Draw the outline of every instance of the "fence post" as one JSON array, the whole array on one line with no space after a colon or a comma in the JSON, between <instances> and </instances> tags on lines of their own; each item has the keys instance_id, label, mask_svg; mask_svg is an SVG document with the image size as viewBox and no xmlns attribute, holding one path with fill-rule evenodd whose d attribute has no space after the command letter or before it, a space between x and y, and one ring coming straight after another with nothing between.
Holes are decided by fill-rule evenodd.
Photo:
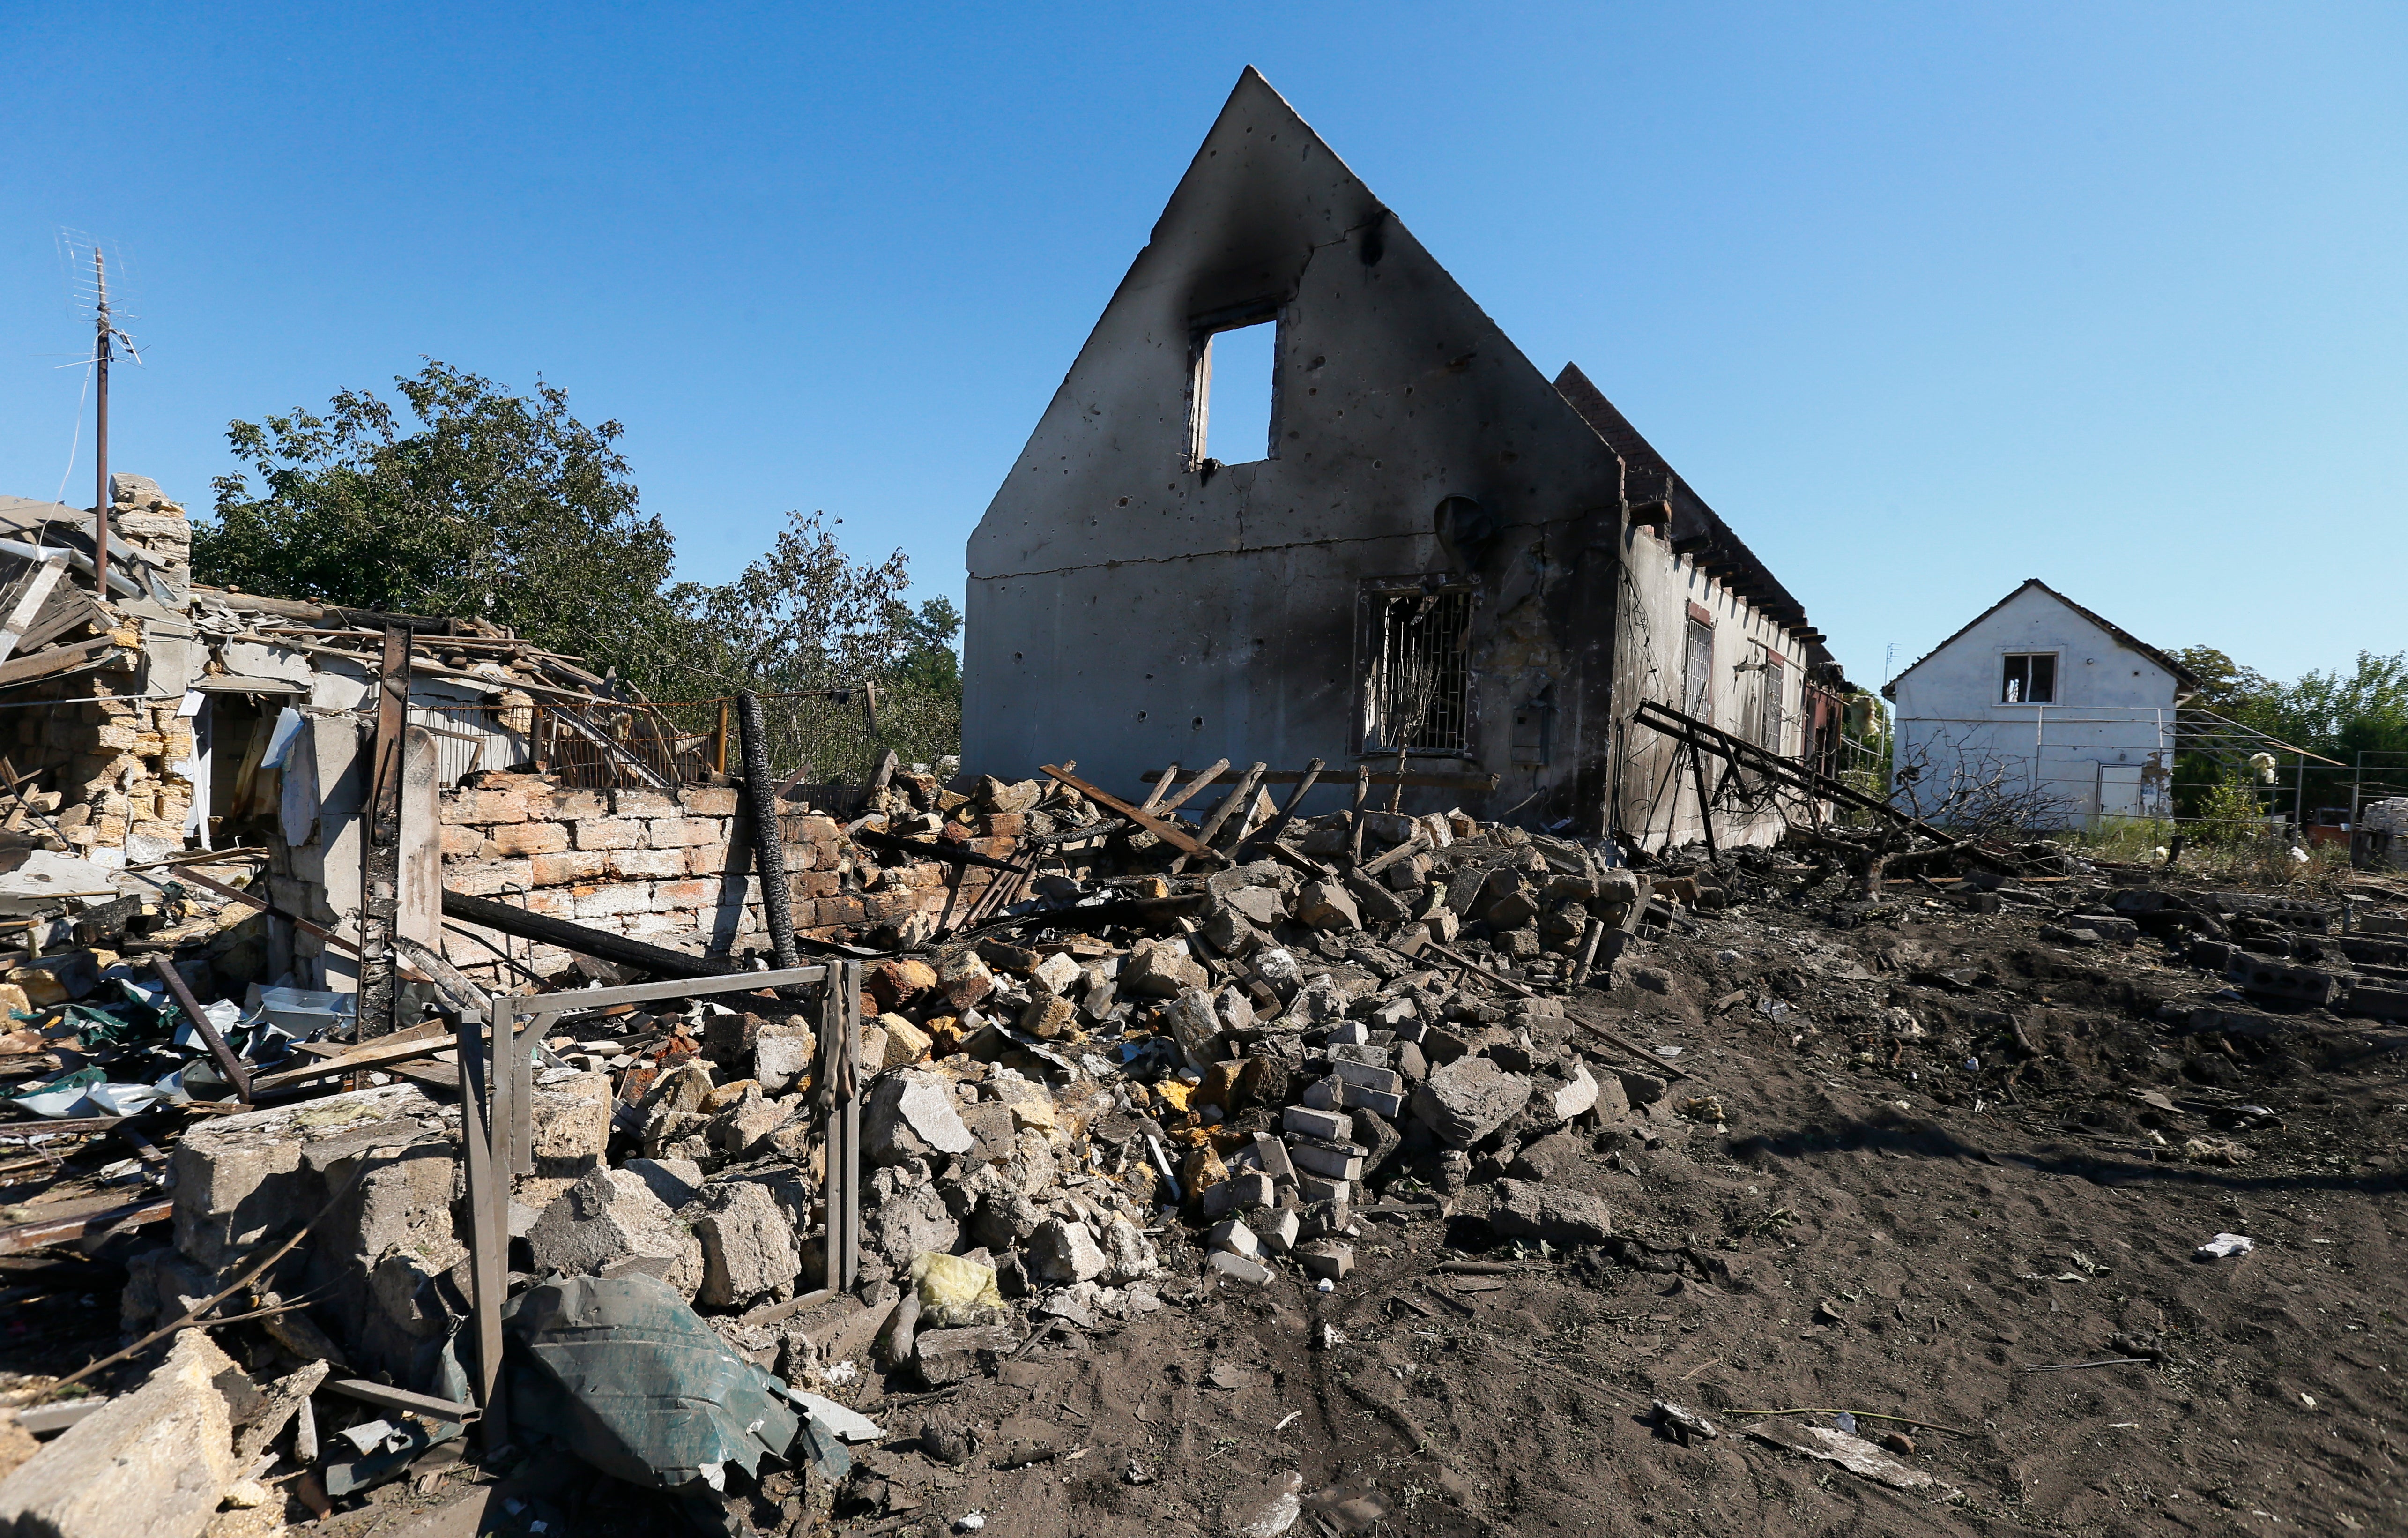
<instances>
[{"instance_id":1,"label":"fence post","mask_svg":"<svg viewBox=\"0 0 2408 1538\"><path fill-rule=\"evenodd\" d=\"M730 701L723 697L719 702L718 717L714 749L714 772L724 778L726 772L730 713Z\"/></svg>"}]
</instances>

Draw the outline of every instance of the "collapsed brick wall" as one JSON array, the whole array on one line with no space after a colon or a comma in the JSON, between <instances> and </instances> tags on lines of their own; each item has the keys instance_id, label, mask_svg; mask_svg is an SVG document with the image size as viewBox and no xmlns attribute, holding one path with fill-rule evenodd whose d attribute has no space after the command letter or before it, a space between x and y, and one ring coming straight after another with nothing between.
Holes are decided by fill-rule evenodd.
<instances>
[{"instance_id":1,"label":"collapsed brick wall","mask_svg":"<svg viewBox=\"0 0 2408 1538\"><path fill-rule=\"evenodd\" d=\"M114 600L104 610L66 582L42 611L44 619L60 604L80 604L90 617L54 637L53 643L109 640L118 649L105 654L101 667L33 683L11 691L11 708L0 712L0 749L20 775L45 770L30 798L32 808L56 825L65 851L108 867L164 858L183 849L195 790L187 773L194 749L192 723L179 712L191 673L191 626L177 622L178 608ZM189 601L191 528L184 510L144 477L112 476L112 528L121 544L142 552L161 590L179 604ZM28 831L49 833L37 820Z\"/></svg>"},{"instance_id":2,"label":"collapsed brick wall","mask_svg":"<svg viewBox=\"0 0 2408 1538\"><path fill-rule=\"evenodd\" d=\"M547 775L488 771L472 775L438 796L446 888L514 904L530 912L664 946L724 955L769 948L758 879L752 874L751 822L738 789L695 785L678 791L564 789ZM885 867L853 851L835 818L807 810L780 815L794 927L810 939L853 940L961 913L984 891L993 872L925 860ZM500 964L492 950L447 934L446 954L471 975L494 977ZM967 848L998 856L1010 854L1019 818L996 813ZM566 952L538 945L529 965L549 977L569 963ZM462 925L501 946L500 935Z\"/></svg>"}]
</instances>

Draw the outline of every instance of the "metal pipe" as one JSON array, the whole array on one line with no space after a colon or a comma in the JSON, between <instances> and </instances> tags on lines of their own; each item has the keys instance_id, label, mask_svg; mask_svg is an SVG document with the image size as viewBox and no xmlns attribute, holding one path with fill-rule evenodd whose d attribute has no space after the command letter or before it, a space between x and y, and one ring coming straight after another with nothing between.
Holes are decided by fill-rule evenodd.
<instances>
[{"instance_id":1,"label":"metal pipe","mask_svg":"<svg viewBox=\"0 0 2408 1538\"><path fill-rule=\"evenodd\" d=\"M108 367L111 357L110 332L104 259L97 244L93 251L96 289L96 435L95 441L94 571L105 574L108 569L109 513L113 501L108 485ZM96 589L102 597L107 597L107 582L96 578Z\"/></svg>"}]
</instances>

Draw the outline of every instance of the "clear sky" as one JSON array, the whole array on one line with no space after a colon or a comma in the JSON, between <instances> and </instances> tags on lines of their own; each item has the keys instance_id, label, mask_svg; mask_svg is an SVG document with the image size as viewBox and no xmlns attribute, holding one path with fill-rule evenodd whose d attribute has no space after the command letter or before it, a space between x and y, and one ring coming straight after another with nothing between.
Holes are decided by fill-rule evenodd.
<instances>
[{"instance_id":1,"label":"clear sky","mask_svg":"<svg viewBox=\"0 0 2408 1538\"><path fill-rule=\"evenodd\" d=\"M69 318L53 236L64 224L124 242L144 367L118 374L112 458L200 509L229 463L223 424L391 382L426 353L521 387L550 379L586 419L619 418L644 501L676 529L684 575L723 579L765 544L784 509L826 509L860 554L909 551L924 593L960 591L963 542L1238 76L1256 64L1548 374L1576 359L1799 596L1858 683L1876 683L2030 575L2164 646L2209 642L2279 676L2407 647L2408 9L2396 6L2073 5L839 7L35 5L5 0L0 33L9 88L0 161L0 493L51 497L67 467L89 336ZM89 427L67 499L89 501Z\"/></svg>"}]
</instances>

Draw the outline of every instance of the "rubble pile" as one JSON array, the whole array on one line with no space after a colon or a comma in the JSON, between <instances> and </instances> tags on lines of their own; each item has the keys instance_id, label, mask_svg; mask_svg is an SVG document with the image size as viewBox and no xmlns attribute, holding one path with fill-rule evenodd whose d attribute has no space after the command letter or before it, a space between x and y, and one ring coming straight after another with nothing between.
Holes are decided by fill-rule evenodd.
<instances>
[{"instance_id":1,"label":"rubble pile","mask_svg":"<svg viewBox=\"0 0 2408 1538\"><path fill-rule=\"evenodd\" d=\"M1586 1280L1666 1272L1728 1286L1745 1263L1600 1190L1599 1171L1660 1179L1706 1139L1739 1171L1761 1141L1740 1122L1754 1088L1695 1043L1733 1020L1814 1071L1877 1078L1896 1107L1979 1115L2093 1061L2153 1064L2152 1028L2190 1043L2178 1072L2200 1084L2247 1072L2307 1015L2408 1016L2408 923L2380 882L2308 897L2191 889L2164 872L2093 867L2059 844L1992 849L1863 891L1830 847L1644 855L1445 815L1358 812L1288 821L1262 798L1193 854L1210 823L1097 801L1070 780L956 783L903 769L848 809L790 812L809 832L792 875L849 899L908 891L909 908L844 910L806 942L861 962L855 1084L824 1085L824 1003L752 990L579 1011L576 993L624 971L566 952L552 958L530 1111L531 1157L508 1191L513 1394L554 1409L525 1439L686 1503L770 1502L799 1532L842 1500L909 1513L877 1446L916 1430L932 1466L959 1466L976 1445L944 1417L864 1418L991 1384L1051 1343L1076 1355L1163 1314L1302 1293L1340 1302L1412 1233L1443 1232L1469 1269ZM281 1508L277 1477L314 1512L450 1466L471 1413L473 1272L458 1066L440 1021L406 1028L346 1081L314 1070L363 1048L338 999L273 985L201 1006L261 1103L245 1110L156 964L182 947L186 988L220 982L208 946L249 910L153 896L134 902L120 944L34 957L14 972L22 1140L45 1147L84 1222L57 1231L122 1264L120 1337L165 1364L85 1420L43 1404L26 1424L74 1426L0 1488L0 1507L89 1524L71 1469L161 1425L207 1444L173 1522ZM2058 1026L2011 1002L2020 985L1922 933L1942 925L2063 957L2124 951L2140 978L2116 996L2144 1024ZM2188 1128L2162 1094L2133 1136L2143 1156L2219 1169L2256 1157L2248 1117ZM829 1128L848 1100L859 1123L858 1253L850 1287L830 1287ZM471 792L517 796L522 826L581 826L566 795L486 782ZM730 1407L711 1427L677 1430L631 1383ZM117 897L95 892L48 922L66 924ZM1738 1232L1779 1234L1785 1206ZM134 1157L93 1157L121 1128Z\"/></svg>"}]
</instances>

